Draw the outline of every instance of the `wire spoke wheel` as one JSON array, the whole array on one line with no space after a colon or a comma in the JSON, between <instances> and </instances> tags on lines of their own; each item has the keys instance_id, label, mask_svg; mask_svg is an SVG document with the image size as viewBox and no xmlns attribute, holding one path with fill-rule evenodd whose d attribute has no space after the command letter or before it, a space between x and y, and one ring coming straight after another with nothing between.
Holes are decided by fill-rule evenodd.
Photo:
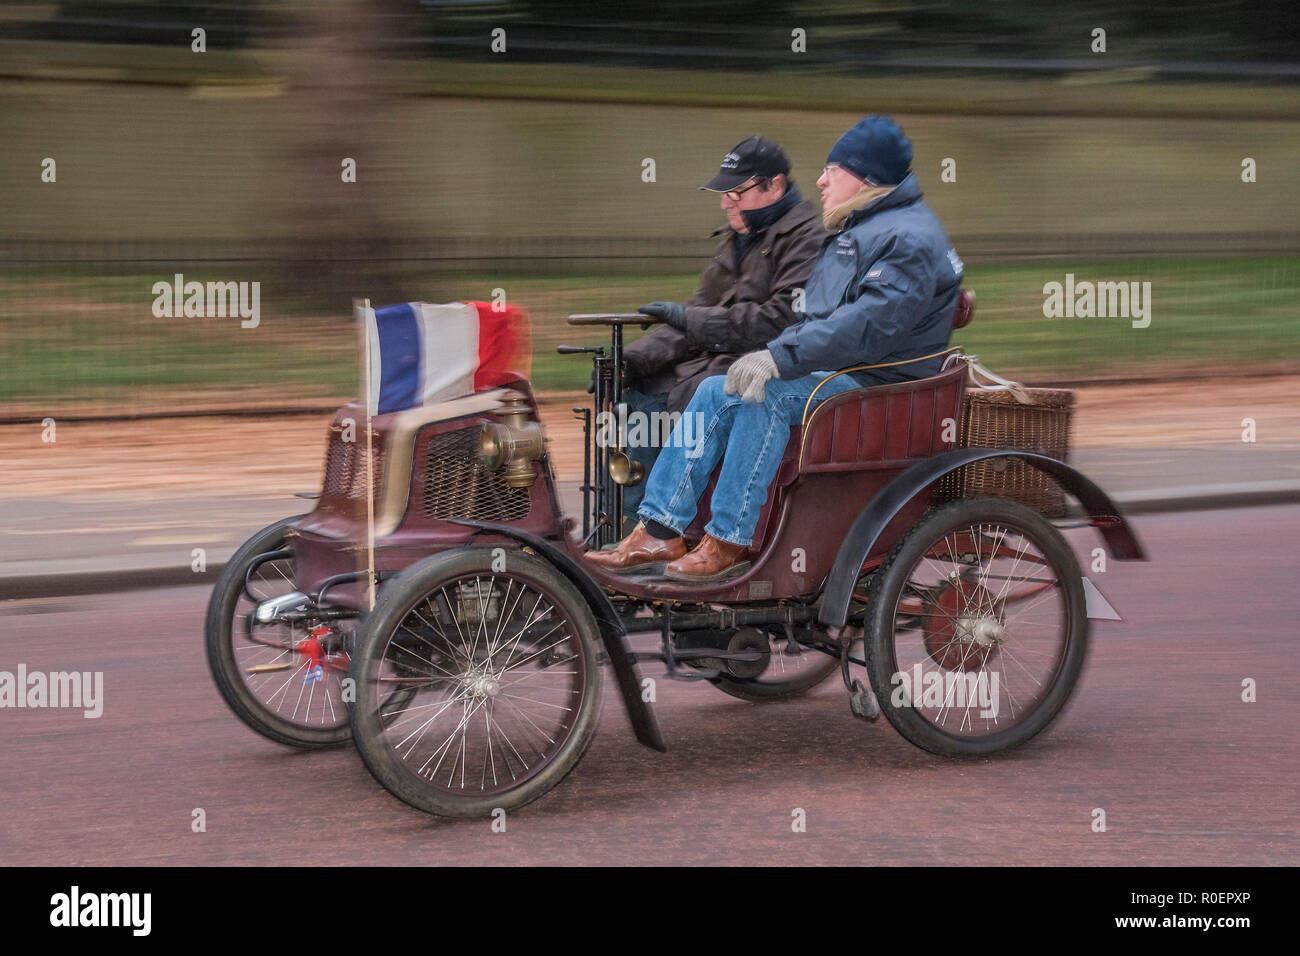
<instances>
[{"instance_id":1,"label":"wire spoke wheel","mask_svg":"<svg viewBox=\"0 0 1300 956\"><path fill-rule=\"evenodd\" d=\"M251 613L260 603L295 591L293 559L288 529L299 520L298 516L274 524L250 538L223 568L209 604L205 636L210 667L221 695L245 724L272 740L301 748L331 747L349 740L349 707L345 704L343 683L349 669L352 620L314 624L295 622L255 624Z\"/></svg>"},{"instance_id":2,"label":"wire spoke wheel","mask_svg":"<svg viewBox=\"0 0 1300 956\"><path fill-rule=\"evenodd\" d=\"M953 502L928 513L897 545L879 572L867 610L869 676L886 717L909 741L927 750L948 755L983 754L1020 745L1042 730L1060 712L1077 681L1086 651L1088 628L1081 572L1074 554L1057 529L1031 509L1006 499L980 498Z\"/></svg>"},{"instance_id":3,"label":"wire spoke wheel","mask_svg":"<svg viewBox=\"0 0 1300 956\"><path fill-rule=\"evenodd\" d=\"M594 734L601 682L593 640L597 629L586 604L570 583L544 561L513 550L494 566L492 549L476 548L439 555L418 564L389 585L361 632L354 669L359 697L353 715L354 738L366 764L379 782L401 799L427 812L455 816L488 816L494 809L519 807L548 791L572 768ZM394 708L391 695L400 687L408 695Z\"/></svg>"},{"instance_id":4,"label":"wire spoke wheel","mask_svg":"<svg viewBox=\"0 0 1300 956\"><path fill-rule=\"evenodd\" d=\"M251 624L249 612L259 603L292 591L292 557L263 562L249 575L247 593L257 599L256 603L241 599L232 618L231 643L240 678L249 692L268 712L290 724L304 728L337 729L347 726L349 710L343 701L343 682L351 660L346 648L350 642L352 622L343 621L312 627L299 623Z\"/></svg>"}]
</instances>

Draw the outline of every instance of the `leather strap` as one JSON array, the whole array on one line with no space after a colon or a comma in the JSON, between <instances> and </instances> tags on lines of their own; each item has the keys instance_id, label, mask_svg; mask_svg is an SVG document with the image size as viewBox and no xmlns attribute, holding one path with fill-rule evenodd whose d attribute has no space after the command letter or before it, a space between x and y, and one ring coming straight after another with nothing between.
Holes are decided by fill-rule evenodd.
<instances>
[{"instance_id":1,"label":"leather strap","mask_svg":"<svg viewBox=\"0 0 1300 956\"><path fill-rule=\"evenodd\" d=\"M1020 383L1009 380L992 372L980 363L975 355L962 354L956 357L967 365L970 382L974 387L986 390L1006 390L1021 404L1030 405L1037 404Z\"/></svg>"}]
</instances>

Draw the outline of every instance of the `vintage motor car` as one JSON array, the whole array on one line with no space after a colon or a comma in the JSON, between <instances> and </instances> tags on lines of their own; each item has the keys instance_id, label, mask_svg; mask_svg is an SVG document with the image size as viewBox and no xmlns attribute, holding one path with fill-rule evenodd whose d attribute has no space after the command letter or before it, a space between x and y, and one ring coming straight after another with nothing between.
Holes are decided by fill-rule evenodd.
<instances>
[{"instance_id":1,"label":"vintage motor car","mask_svg":"<svg viewBox=\"0 0 1300 956\"><path fill-rule=\"evenodd\" d=\"M577 409L586 440L581 519L566 517L533 389L498 348L501 329L526 327L522 311L498 316L482 303L412 304L375 310L360 302L366 396L337 410L329 429L322 487L310 510L260 530L224 565L205 620L207 653L217 688L240 719L270 740L305 749L354 741L372 775L396 797L431 814L474 817L521 807L553 788L578 762L596 729L606 664L639 743L666 750L641 665L655 661L669 678L695 681L749 702L795 697L839 673L853 713L870 721L882 714L911 743L942 756L986 755L1025 743L1054 720L1071 695L1086 656L1091 612L1105 605L1060 529L1090 524L1116 560L1144 559L1140 542L1110 497L1065 461L1065 438L1041 442L1023 417L1062 409L1011 384L991 389L973 387L976 359L949 348L942 372L927 378L845 391L804 411L762 509L747 571L709 585L611 574L583 559L584 551L620 538L621 487L644 478L620 447L602 439L592 417L619 409L624 329L654 322L640 313L571 316L574 327L608 327L609 347L561 346L559 352L592 354L596 371L594 408ZM972 416L982 394L1001 416L991 429ZM959 299L954 328L970 322L975 298L967 290ZM687 543L700 536L708 517L707 492ZM634 650L628 635L658 635L652 650ZM405 351L422 340L427 350L421 372ZM1065 514L1065 494L1077 500L1074 519Z\"/></svg>"}]
</instances>

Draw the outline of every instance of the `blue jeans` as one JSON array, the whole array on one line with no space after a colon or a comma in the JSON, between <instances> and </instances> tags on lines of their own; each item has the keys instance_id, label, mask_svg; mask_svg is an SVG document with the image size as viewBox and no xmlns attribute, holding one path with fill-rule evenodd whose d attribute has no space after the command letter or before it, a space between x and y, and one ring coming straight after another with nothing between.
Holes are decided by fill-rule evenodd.
<instances>
[{"instance_id":1,"label":"blue jeans","mask_svg":"<svg viewBox=\"0 0 1300 956\"><path fill-rule=\"evenodd\" d=\"M696 515L699 500L720 457L723 465L711 501L712 518L704 530L715 537L736 545L751 545L759 514L782 458L792 428L801 422L805 404L819 382L833 373L819 372L792 380L770 379L766 384L764 402L750 403L723 393L725 376L712 376L701 383L650 473L638 515L644 520L653 520L682 533ZM850 375L840 375L819 390L812 406L833 395L860 386Z\"/></svg>"}]
</instances>

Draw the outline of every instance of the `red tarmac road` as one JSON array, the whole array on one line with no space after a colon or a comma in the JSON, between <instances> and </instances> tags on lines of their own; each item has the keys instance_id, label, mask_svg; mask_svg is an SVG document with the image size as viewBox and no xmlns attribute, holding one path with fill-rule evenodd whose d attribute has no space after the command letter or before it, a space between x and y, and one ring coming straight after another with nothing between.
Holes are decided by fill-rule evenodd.
<instances>
[{"instance_id":1,"label":"red tarmac road","mask_svg":"<svg viewBox=\"0 0 1300 956\"><path fill-rule=\"evenodd\" d=\"M1300 506L1152 516L1136 522L1152 563L1114 563L1094 578L1126 622L1094 622L1090 661L1070 707L1044 734L1019 750L991 758L958 761L932 756L907 744L884 720L872 725L852 717L837 677L805 699L758 705L732 700L708 685L658 680L658 712L670 749L659 755L636 744L608 677L599 733L583 761L555 791L509 818L506 833L494 833L489 821L440 821L400 804L371 779L352 748L304 754L279 747L248 730L225 708L207 672L201 632L206 590L186 588L0 604L0 669L104 671L104 711L98 720L67 710L1 710L4 786L0 808L0 862L7 864L930 864L1298 864L1296 731L1300 716L1294 537ZM1089 530L1070 532L1083 560L1100 540ZM1257 681L1258 702L1241 702L1245 678ZM793 809L806 810L807 832L791 832ZM1107 832L1092 832L1094 807L1106 810ZM205 811L206 832L191 832L194 809Z\"/></svg>"}]
</instances>

